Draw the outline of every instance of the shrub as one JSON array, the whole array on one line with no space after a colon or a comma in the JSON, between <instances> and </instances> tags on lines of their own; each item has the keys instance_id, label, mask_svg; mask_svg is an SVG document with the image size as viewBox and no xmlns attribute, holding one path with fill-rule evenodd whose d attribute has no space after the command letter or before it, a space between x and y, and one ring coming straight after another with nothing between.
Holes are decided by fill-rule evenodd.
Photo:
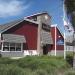
<instances>
[{"instance_id":1,"label":"shrub","mask_svg":"<svg viewBox=\"0 0 75 75\"><path fill-rule=\"evenodd\" d=\"M64 75L75 75L75 69L71 69L67 71L66 71Z\"/></svg>"},{"instance_id":2,"label":"shrub","mask_svg":"<svg viewBox=\"0 0 75 75\"><path fill-rule=\"evenodd\" d=\"M0 54L0 57L2 57L2 54Z\"/></svg>"},{"instance_id":3,"label":"shrub","mask_svg":"<svg viewBox=\"0 0 75 75\"><path fill-rule=\"evenodd\" d=\"M66 60L73 68L73 53L69 53L68 55L67 53Z\"/></svg>"}]
</instances>

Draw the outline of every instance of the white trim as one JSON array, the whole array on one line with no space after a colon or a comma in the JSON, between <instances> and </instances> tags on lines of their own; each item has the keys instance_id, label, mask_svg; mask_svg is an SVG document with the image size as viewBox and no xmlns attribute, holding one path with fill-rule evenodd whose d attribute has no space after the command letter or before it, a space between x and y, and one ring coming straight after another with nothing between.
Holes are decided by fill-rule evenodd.
<instances>
[{"instance_id":1,"label":"white trim","mask_svg":"<svg viewBox=\"0 0 75 75\"><path fill-rule=\"evenodd\" d=\"M25 21L28 21L36 24L40 24L36 21L35 21L28 19L24 18Z\"/></svg>"},{"instance_id":2,"label":"white trim","mask_svg":"<svg viewBox=\"0 0 75 75\"><path fill-rule=\"evenodd\" d=\"M2 43L2 47L1 51L3 51L3 41Z\"/></svg>"},{"instance_id":3,"label":"white trim","mask_svg":"<svg viewBox=\"0 0 75 75\"><path fill-rule=\"evenodd\" d=\"M24 50L24 56L28 55L32 56L30 55L38 55L38 54L37 50Z\"/></svg>"},{"instance_id":4,"label":"white trim","mask_svg":"<svg viewBox=\"0 0 75 75\"><path fill-rule=\"evenodd\" d=\"M57 26L57 24L53 24L53 25L50 26L53 27Z\"/></svg>"},{"instance_id":5,"label":"white trim","mask_svg":"<svg viewBox=\"0 0 75 75\"><path fill-rule=\"evenodd\" d=\"M42 13L38 12L40 13L33 14L29 16L24 17L24 18L33 17L31 16L36 16L44 14L47 14L51 19L51 16L46 12L40 12Z\"/></svg>"},{"instance_id":6,"label":"white trim","mask_svg":"<svg viewBox=\"0 0 75 75\"><path fill-rule=\"evenodd\" d=\"M14 24L15 25L11 25L7 28L0 33L2 33L13 27L18 24L22 22L23 21L25 20L23 20L19 22Z\"/></svg>"},{"instance_id":7,"label":"white trim","mask_svg":"<svg viewBox=\"0 0 75 75\"><path fill-rule=\"evenodd\" d=\"M23 43L21 43L21 52L23 49Z\"/></svg>"},{"instance_id":8,"label":"white trim","mask_svg":"<svg viewBox=\"0 0 75 75\"><path fill-rule=\"evenodd\" d=\"M9 51L3 51L3 43L5 42L2 42L2 47L1 52L22 52L23 50L23 43L19 43L21 44L21 50L19 51L16 50L16 44L15 47L15 51L10 51L10 47L11 47L9 42L9 46L7 47L9 47Z\"/></svg>"},{"instance_id":9,"label":"white trim","mask_svg":"<svg viewBox=\"0 0 75 75\"><path fill-rule=\"evenodd\" d=\"M51 24L51 27L55 27L56 26L58 30L64 38L64 35L61 31L58 25L57 24L53 24L52 26Z\"/></svg>"},{"instance_id":10,"label":"white trim","mask_svg":"<svg viewBox=\"0 0 75 75\"><path fill-rule=\"evenodd\" d=\"M9 44L9 52L10 50L10 42Z\"/></svg>"},{"instance_id":11,"label":"white trim","mask_svg":"<svg viewBox=\"0 0 75 75\"><path fill-rule=\"evenodd\" d=\"M24 52L22 51L0 51L3 52Z\"/></svg>"}]
</instances>

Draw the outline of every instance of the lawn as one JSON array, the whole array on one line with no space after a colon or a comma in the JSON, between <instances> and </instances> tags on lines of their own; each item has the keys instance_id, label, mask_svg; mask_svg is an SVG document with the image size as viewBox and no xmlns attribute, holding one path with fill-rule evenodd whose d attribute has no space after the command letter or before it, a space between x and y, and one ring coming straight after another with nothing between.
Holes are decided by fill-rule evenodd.
<instances>
[{"instance_id":1,"label":"lawn","mask_svg":"<svg viewBox=\"0 0 75 75\"><path fill-rule=\"evenodd\" d=\"M0 61L0 75L61 75L59 74L63 75L63 72L65 72L65 73L67 75L69 74L67 73L65 71L70 68L72 67L61 57L47 56L26 56L26 57L18 59L3 58L1 56Z\"/></svg>"}]
</instances>

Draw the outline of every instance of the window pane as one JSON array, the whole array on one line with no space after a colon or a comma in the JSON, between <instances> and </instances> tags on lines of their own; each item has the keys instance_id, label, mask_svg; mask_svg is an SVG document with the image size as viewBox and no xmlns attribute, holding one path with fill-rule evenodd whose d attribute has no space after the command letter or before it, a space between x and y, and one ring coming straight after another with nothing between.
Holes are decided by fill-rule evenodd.
<instances>
[{"instance_id":1,"label":"window pane","mask_svg":"<svg viewBox=\"0 0 75 75\"><path fill-rule=\"evenodd\" d=\"M3 47L3 51L9 51L9 47Z\"/></svg>"},{"instance_id":2,"label":"window pane","mask_svg":"<svg viewBox=\"0 0 75 75\"><path fill-rule=\"evenodd\" d=\"M10 43L10 47L15 47L15 43Z\"/></svg>"},{"instance_id":3,"label":"window pane","mask_svg":"<svg viewBox=\"0 0 75 75\"><path fill-rule=\"evenodd\" d=\"M16 51L21 51L21 43L16 43Z\"/></svg>"},{"instance_id":4,"label":"window pane","mask_svg":"<svg viewBox=\"0 0 75 75\"><path fill-rule=\"evenodd\" d=\"M18 48L17 46L16 51L21 51L21 48Z\"/></svg>"},{"instance_id":5,"label":"window pane","mask_svg":"<svg viewBox=\"0 0 75 75\"><path fill-rule=\"evenodd\" d=\"M20 47L21 49L21 43L17 43L16 46L16 47Z\"/></svg>"},{"instance_id":6,"label":"window pane","mask_svg":"<svg viewBox=\"0 0 75 75\"><path fill-rule=\"evenodd\" d=\"M4 42L3 45L4 47L8 47L9 45L9 43L8 42Z\"/></svg>"},{"instance_id":7,"label":"window pane","mask_svg":"<svg viewBox=\"0 0 75 75\"><path fill-rule=\"evenodd\" d=\"M10 51L15 51L15 47L10 47Z\"/></svg>"}]
</instances>

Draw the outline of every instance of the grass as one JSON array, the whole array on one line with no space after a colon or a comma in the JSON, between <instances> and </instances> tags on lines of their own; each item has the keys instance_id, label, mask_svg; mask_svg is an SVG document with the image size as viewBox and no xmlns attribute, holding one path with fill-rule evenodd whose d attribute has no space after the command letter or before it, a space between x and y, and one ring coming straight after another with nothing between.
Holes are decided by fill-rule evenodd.
<instances>
[{"instance_id":1,"label":"grass","mask_svg":"<svg viewBox=\"0 0 75 75\"><path fill-rule=\"evenodd\" d=\"M71 67L70 66L62 57L47 56L28 56L23 58L17 59L4 58L0 58L0 75L58 75L59 72L61 72L61 73Z\"/></svg>"}]
</instances>

